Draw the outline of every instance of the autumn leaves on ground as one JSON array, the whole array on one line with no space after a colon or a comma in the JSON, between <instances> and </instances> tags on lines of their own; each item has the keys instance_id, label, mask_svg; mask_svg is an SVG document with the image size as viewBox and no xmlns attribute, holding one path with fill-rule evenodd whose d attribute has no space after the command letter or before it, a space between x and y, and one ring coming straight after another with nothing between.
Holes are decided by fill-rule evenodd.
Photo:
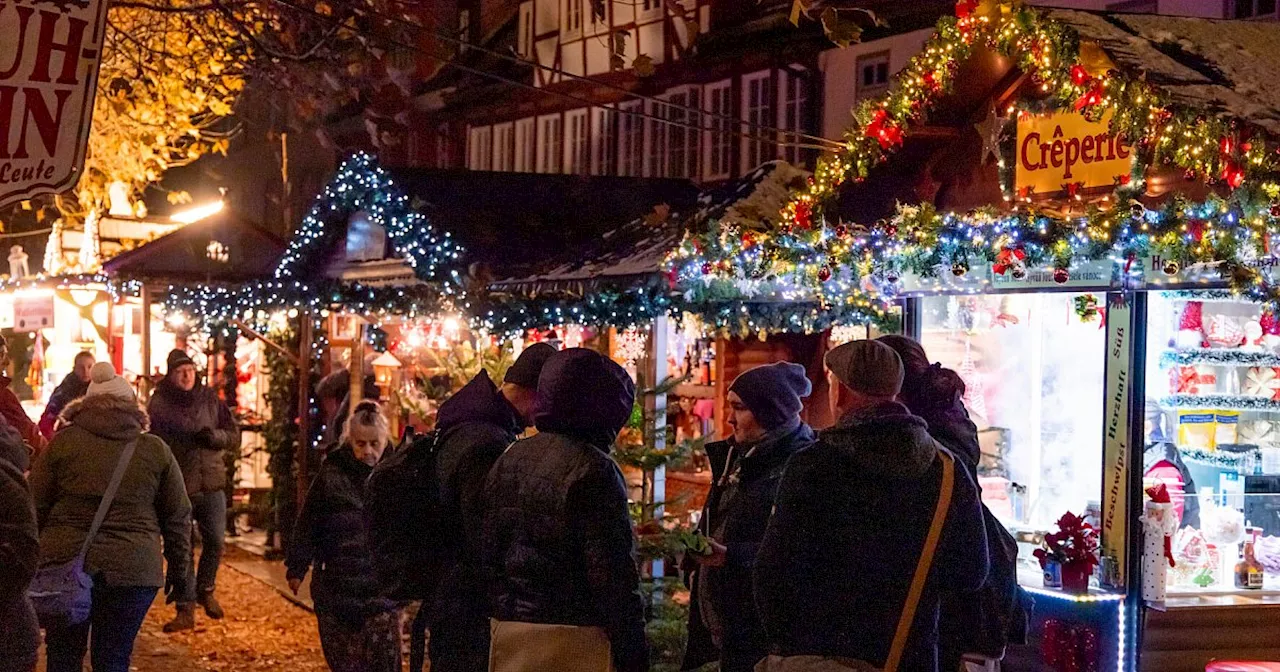
<instances>
[{"instance_id":1,"label":"autumn leaves on ground","mask_svg":"<svg viewBox=\"0 0 1280 672\"><path fill-rule=\"evenodd\" d=\"M213 621L198 613L196 630L168 635L161 632L162 625L173 616L173 605L164 605L162 595L148 614L138 639L132 666L139 672L188 672L194 670L213 672L267 671L310 672L327 670L320 647L314 615L286 599L271 587L230 567L225 562L218 578L218 597L226 612L226 619ZM228 545L227 556L245 553Z\"/></svg>"}]
</instances>

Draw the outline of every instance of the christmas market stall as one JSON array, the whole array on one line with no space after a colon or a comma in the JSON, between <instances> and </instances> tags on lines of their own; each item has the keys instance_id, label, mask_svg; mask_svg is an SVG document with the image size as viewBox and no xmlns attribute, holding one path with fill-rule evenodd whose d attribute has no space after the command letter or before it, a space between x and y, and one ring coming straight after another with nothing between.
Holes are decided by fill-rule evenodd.
<instances>
[{"instance_id":1,"label":"christmas market stall","mask_svg":"<svg viewBox=\"0 0 1280 672\"><path fill-rule=\"evenodd\" d=\"M1280 235L1280 102L1272 93L1280 25L1131 14L1104 14L971 0L960 2L883 96L860 105L842 153L824 159L775 224L761 231L711 229L689 239L675 267L678 282L737 283L753 278L783 278L834 308L902 305L904 332L920 339L931 358L959 372L966 384L964 399L983 446L977 469L985 503L1019 541L1018 581L1035 601L1029 645L1008 648L1004 669L1202 670L1210 659L1280 659L1280 479L1276 429L1280 291L1273 248Z\"/></svg>"}]
</instances>

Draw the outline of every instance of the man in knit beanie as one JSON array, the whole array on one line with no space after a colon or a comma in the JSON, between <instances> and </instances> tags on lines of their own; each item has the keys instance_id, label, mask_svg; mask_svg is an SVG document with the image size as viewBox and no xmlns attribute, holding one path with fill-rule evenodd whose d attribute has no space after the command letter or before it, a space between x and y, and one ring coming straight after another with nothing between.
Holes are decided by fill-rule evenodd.
<instances>
[{"instance_id":1,"label":"man in knit beanie","mask_svg":"<svg viewBox=\"0 0 1280 672\"><path fill-rule=\"evenodd\" d=\"M750 671L767 653L767 638L756 614L751 573L759 543L764 536L777 487L788 458L813 443L815 434L800 418L804 400L813 390L803 366L783 361L751 369L738 376L728 389L729 419L733 436L705 447L713 472L712 486L699 523L700 531L709 538L710 553L690 558L694 563L689 634L684 669L692 669L717 659L723 672Z\"/></svg>"},{"instance_id":2,"label":"man in knit beanie","mask_svg":"<svg viewBox=\"0 0 1280 672\"><path fill-rule=\"evenodd\" d=\"M826 353L825 361L833 387L844 389L832 395L840 418L835 426L822 432L816 444L792 457L778 486L773 513L755 560L753 586L771 658L805 656L848 658L883 670L940 500L946 461L955 462L928 433L926 423L896 400L905 374L898 353L882 342L865 340L843 344ZM966 469L954 468L949 476L953 491L926 585L916 604L915 620L897 670L936 672L939 603L944 595L955 597L971 593L983 586L990 565L978 488Z\"/></svg>"}]
</instances>

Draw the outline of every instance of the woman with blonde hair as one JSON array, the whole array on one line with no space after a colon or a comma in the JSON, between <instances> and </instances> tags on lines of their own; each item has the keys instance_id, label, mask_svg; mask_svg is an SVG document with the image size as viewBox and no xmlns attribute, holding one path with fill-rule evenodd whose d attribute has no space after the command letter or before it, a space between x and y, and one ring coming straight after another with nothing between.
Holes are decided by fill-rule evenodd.
<instances>
[{"instance_id":1,"label":"woman with blonde hair","mask_svg":"<svg viewBox=\"0 0 1280 672\"><path fill-rule=\"evenodd\" d=\"M356 405L344 425L338 447L328 454L311 486L295 527L286 563L289 585L295 595L308 570L312 571L311 589L323 652L329 667L335 672L398 672L401 668L399 616L397 605L383 594L376 579L363 518L365 482L388 448L389 428L378 402L365 400Z\"/></svg>"}]
</instances>

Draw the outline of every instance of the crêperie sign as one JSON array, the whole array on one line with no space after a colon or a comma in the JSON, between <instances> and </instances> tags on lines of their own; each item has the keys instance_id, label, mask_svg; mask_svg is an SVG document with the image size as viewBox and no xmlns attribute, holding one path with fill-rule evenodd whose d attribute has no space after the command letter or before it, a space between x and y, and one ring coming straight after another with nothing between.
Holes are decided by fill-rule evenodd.
<instances>
[{"instance_id":1,"label":"cr\u00eaperie sign","mask_svg":"<svg viewBox=\"0 0 1280 672\"><path fill-rule=\"evenodd\" d=\"M1078 113L1062 112L1043 115L1021 114L1017 123L1017 146L1015 186L1019 195L1041 194L1115 185L1118 177L1130 175L1132 151L1126 140L1110 133L1106 117L1094 123Z\"/></svg>"}]
</instances>

